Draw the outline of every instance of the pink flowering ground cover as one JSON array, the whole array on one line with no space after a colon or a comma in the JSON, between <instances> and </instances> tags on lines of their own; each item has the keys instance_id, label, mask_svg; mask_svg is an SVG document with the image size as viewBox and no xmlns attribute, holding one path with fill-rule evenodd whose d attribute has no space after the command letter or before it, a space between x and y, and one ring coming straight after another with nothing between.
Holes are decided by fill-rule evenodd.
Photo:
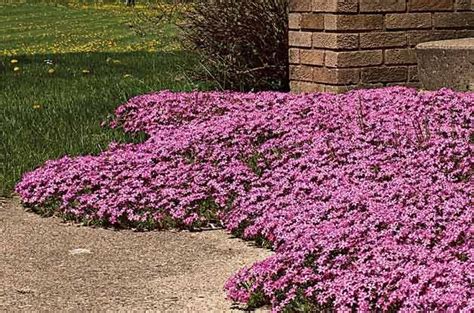
<instances>
[{"instance_id":1,"label":"pink flowering ground cover","mask_svg":"<svg viewBox=\"0 0 474 313\"><path fill-rule=\"evenodd\" d=\"M121 127L128 132L145 132L149 138L141 144L111 145L108 150L97 156L66 157L49 162L24 176L16 188L24 204L43 212L58 212L67 218L118 227L156 228L177 227L193 229L219 223L234 234L272 248L276 252L270 258L243 269L230 278L225 287L230 299L254 307L270 302L274 312L336 310L408 312L419 311L473 311L474 250L472 237L474 232L472 199L474 94L449 91L424 92L398 87L382 89L354 91L343 95L319 94L294 95L281 93L173 93L168 91L136 97L117 109L113 127Z\"/></svg>"}]
</instances>

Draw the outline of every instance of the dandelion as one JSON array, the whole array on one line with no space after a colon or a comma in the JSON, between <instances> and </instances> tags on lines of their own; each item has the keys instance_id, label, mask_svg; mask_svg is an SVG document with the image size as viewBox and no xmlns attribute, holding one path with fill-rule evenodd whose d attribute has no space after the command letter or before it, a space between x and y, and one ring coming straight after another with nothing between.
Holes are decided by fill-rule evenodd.
<instances>
[{"instance_id":1,"label":"dandelion","mask_svg":"<svg viewBox=\"0 0 474 313\"><path fill-rule=\"evenodd\" d=\"M55 73L55 69L54 68L50 68L49 70L48 68L48 74L52 75L53 74Z\"/></svg>"},{"instance_id":2,"label":"dandelion","mask_svg":"<svg viewBox=\"0 0 474 313\"><path fill-rule=\"evenodd\" d=\"M32 107L32 108L36 110L41 108L41 105L37 103L34 103Z\"/></svg>"},{"instance_id":3,"label":"dandelion","mask_svg":"<svg viewBox=\"0 0 474 313\"><path fill-rule=\"evenodd\" d=\"M13 59L9 62L12 64L17 64L19 61L17 59Z\"/></svg>"},{"instance_id":4,"label":"dandelion","mask_svg":"<svg viewBox=\"0 0 474 313\"><path fill-rule=\"evenodd\" d=\"M20 71L20 67L14 67L13 70L15 72L19 72Z\"/></svg>"},{"instance_id":5,"label":"dandelion","mask_svg":"<svg viewBox=\"0 0 474 313\"><path fill-rule=\"evenodd\" d=\"M91 72L87 69L83 69L82 72L82 73L86 75L90 73Z\"/></svg>"}]
</instances>

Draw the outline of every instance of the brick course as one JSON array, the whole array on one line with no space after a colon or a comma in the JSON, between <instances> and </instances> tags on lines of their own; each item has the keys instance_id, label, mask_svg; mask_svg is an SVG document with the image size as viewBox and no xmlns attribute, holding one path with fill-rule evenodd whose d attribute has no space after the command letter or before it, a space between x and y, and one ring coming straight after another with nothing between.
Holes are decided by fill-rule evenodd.
<instances>
[{"instance_id":1,"label":"brick course","mask_svg":"<svg viewBox=\"0 0 474 313\"><path fill-rule=\"evenodd\" d=\"M374 65L381 65L383 62L383 50L368 50L366 51L337 52L331 51L327 51L326 56L325 65L328 67L337 67L341 68L348 67L358 67Z\"/></svg>"},{"instance_id":2,"label":"brick course","mask_svg":"<svg viewBox=\"0 0 474 313\"><path fill-rule=\"evenodd\" d=\"M312 45L312 33L310 32L305 32L289 31L289 45L295 47L311 47Z\"/></svg>"},{"instance_id":3,"label":"brick course","mask_svg":"<svg viewBox=\"0 0 474 313\"><path fill-rule=\"evenodd\" d=\"M327 31L346 31L369 30L379 30L383 29L383 23L384 19L382 15L367 14L359 15L360 14L354 15L328 14L324 16L324 29Z\"/></svg>"},{"instance_id":4,"label":"brick course","mask_svg":"<svg viewBox=\"0 0 474 313\"><path fill-rule=\"evenodd\" d=\"M404 12L406 9L406 0L360 0L360 13L371 12Z\"/></svg>"},{"instance_id":5,"label":"brick course","mask_svg":"<svg viewBox=\"0 0 474 313\"><path fill-rule=\"evenodd\" d=\"M454 8L454 4L453 0L409 0L408 10L413 11L452 11Z\"/></svg>"},{"instance_id":6,"label":"brick course","mask_svg":"<svg viewBox=\"0 0 474 313\"><path fill-rule=\"evenodd\" d=\"M302 14L301 19L301 28L304 29L319 30L323 30L324 28L324 16L323 16L319 14L314 14L311 13L307 14Z\"/></svg>"},{"instance_id":7,"label":"brick course","mask_svg":"<svg viewBox=\"0 0 474 313\"><path fill-rule=\"evenodd\" d=\"M312 5L312 12L328 12L332 13L341 12L349 13L358 11L358 0L313 0Z\"/></svg>"},{"instance_id":8,"label":"brick course","mask_svg":"<svg viewBox=\"0 0 474 313\"><path fill-rule=\"evenodd\" d=\"M346 34L323 32L314 32L312 38L312 44L313 48L319 48L335 50L348 50L357 49L359 46L359 34Z\"/></svg>"},{"instance_id":9,"label":"brick course","mask_svg":"<svg viewBox=\"0 0 474 313\"><path fill-rule=\"evenodd\" d=\"M388 30L393 29L427 29L431 28L432 24L432 15L429 13L399 13L397 14L387 14L385 17L385 25Z\"/></svg>"},{"instance_id":10,"label":"brick course","mask_svg":"<svg viewBox=\"0 0 474 313\"><path fill-rule=\"evenodd\" d=\"M470 0L456 0L455 3L455 9L459 11L461 11L466 10L464 11L474 10L474 1Z\"/></svg>"},{"instance_id":11,"label":"brick course","mask_svg":"<svg viewBox=\"0 0 474 313\"><path fill-rule=\"evenodd\" d=\"M402 64L412 65L417 63L415 51L415 49L387 49L389 50L385 50L385 64L389 65Z\"/></svg>"},{"instance_id":12,"label":"brick course","mask_svg":"<svg viewBox=\"0 0 474 313\"><path fill-rule=\"evenodd\" d=\"M397 85L418 86L418 77L414 47L422 42L455 38L474 37L474 0L290 0L289 30L290 88L296 92L324 91L329 92L342 92L356 88L366 88Z\"/></svg>"},{"instance_id":13,"label":"brick course","mask_svg":"<svg viewBox=\"0 0 474 313\"><path fill-rule=\"evenodd\" d=\"M325 51L321 50L308 50L304 49L299 51L300 60L301 64L313 65L317 65L321 66L324 65Z\"/></svg>"},{"instance_id":14,"label":"brick course","mask_svg":"<svg viewBox=\"0 0 474 313\"><path fill-rule=\"evenodd\" d=\"M474 12L458 12L454 13L435 13L433 17L433 23L435 28L468 28L474 24Z\"/></svg>"}]
</instances>

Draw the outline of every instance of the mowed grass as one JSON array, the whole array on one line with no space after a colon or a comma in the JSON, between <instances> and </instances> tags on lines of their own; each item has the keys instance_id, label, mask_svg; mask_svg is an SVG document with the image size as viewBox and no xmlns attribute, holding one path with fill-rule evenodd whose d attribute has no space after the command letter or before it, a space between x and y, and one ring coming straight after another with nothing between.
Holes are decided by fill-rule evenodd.
<instances>
[{"instance_id":1,"label":"mowed grass","mask_svg":"<svg viewBox=\"0 0 474 313\"><path fill-rule=\"evenodd\" d=\"M35 168L49 159L55 159L65 155L95 154L106 149L110 141L129 142L141 138L131 138L120 132L101 127L101 122L107 119L117 106L136 95L164 89L177 90L190 90L203 87L187 79L186 71L195 65L194 55L174 48L163 51L154 51L155 47L143 42L149 39L137 37L125 23L130 13L109 12L105 10L84 9L36 4L0 5L0 137L0 195L9 195L22 174ZM71 38L69 44L61 44L61 38Z\"/></svg>"},{"instance_id":2,"label":"mowed grass","mask_svg":"<svg viewBox=\"0 0 474 313\"><path fill-rule=\"evenodd\" d=\"M94 5L93 3L80 5L73 2L66 5L56 4L27 3L21 4L4 4L0 3L0 53L4 55L38 54L43 53L90 52L112 51L119 52L142 51L171 50L176 49L176 45L170 44L175 35L173 26L164 27L162 36L157 37L152 34L137 36L132 29L138 16L148 13L144 5L137 8L130 8L123 5Z\"/></svg>"}]
</instances>

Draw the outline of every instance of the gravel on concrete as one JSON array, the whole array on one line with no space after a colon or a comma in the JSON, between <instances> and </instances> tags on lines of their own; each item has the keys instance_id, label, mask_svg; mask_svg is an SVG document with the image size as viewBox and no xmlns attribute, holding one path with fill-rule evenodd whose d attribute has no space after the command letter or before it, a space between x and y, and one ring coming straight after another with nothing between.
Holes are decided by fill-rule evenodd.
<instances>
[{"instance_id":1,"label":"gravel on concrete","mask_svg":"<svg viewBox=\"0 0 474 313\"><path fill-rule=\"evenodd\" d=\"M56 218L44 218L26 211L19 203L18 199L0 200L0 311L137 311L174 312L241 312L243 308L237 308L224 297L223 285L228 277L242 267L269 256L271 252L230 236L221 230L201 232L158 231L141 233L128 230L117 231L73 225Z\"/></svg>"}]
</instances>

